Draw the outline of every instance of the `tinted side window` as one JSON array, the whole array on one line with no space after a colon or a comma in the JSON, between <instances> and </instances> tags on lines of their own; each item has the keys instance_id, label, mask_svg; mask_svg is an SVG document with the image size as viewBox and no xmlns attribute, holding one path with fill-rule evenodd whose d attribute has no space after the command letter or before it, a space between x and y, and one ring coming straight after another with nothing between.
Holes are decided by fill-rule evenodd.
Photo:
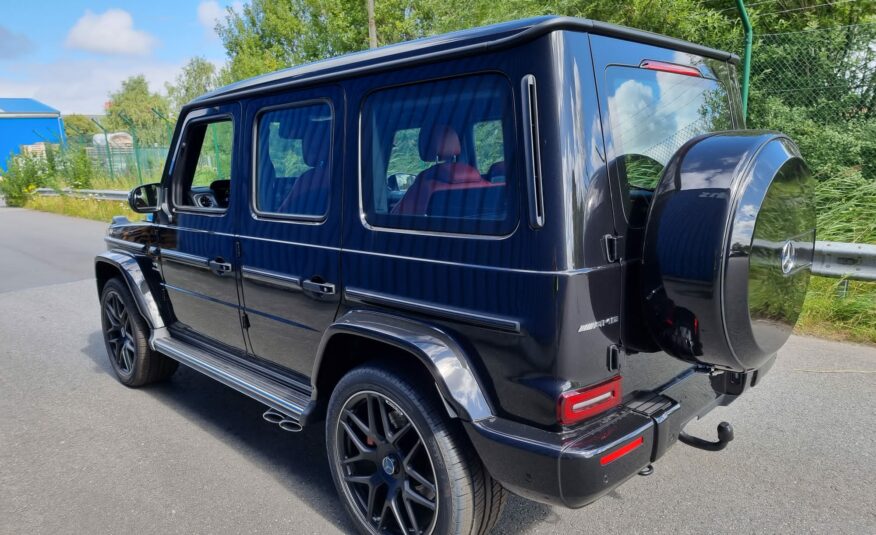
<instances>
[{"instance_id":1,"label":"tinted side window","mask_svg":"<svg viewBox=\"0 0 876 535\"><path fill-rule=\"evenodd\" d=\"M224 118L212 121L202 121L190 123L184 131L179 164L175 171L174 182L175 202L176 206L214 211L227 209L230 199L230 184L233 147L233 125L231 119Z\"/></svg>"},{"instance_id":2,"label":"tinted side window","mask_svg":"<svg viewBox=\"0 0 876 535\"><path fill-rule=\"evenodd\" d=\"M610 165L629 193L626 203L628 219L635 225L644 224L650 193L656 187L665 166L674 153L687 141L702 134L731 128L729 100L725 89L717 80L633 67L613 66L606 70L609 116L615 156Z\"/></svg>"},{"instance_id":3,"label":"tinted side window","mask_svg":"<svg viewBox=\"0 0 876 535\"><path fill-rule=\"evenodd\" d=\"M255 207L259 213L295 216L324 216L327 210L331 177L331 142L332 112L330 105L324 101L262 112L257 119Z\"/></svg>"},{"instance_id":4,"label":"tinted side window","mask_svg":"<svg viewBox=\"0 0 876 535\"><path fill-rule=\"evenodd\" d=\"M362 199L367 221L374 226L445 232L481 234L506 234L514 228L517 220L516 181L512 179L515 158L513 108L510 86L504 77L491 74L417 84L378 91L367 98L363 108L362 133Z\"/></svg>"}]
</instances>

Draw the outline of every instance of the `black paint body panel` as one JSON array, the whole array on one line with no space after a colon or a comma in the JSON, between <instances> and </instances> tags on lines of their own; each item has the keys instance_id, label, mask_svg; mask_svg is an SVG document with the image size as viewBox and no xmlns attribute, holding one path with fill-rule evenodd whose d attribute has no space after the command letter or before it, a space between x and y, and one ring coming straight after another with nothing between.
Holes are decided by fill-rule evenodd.
<instances>
[{"instance_id":1,"label":"black paint body panel","mask_svg":"<svg viewBox=\"0 0 876 535\"><path fill-rule=\"evenodd\" d=\"M628 226L619 183L606 166L613 152L610 132L602 127L606 106L598 97L605 65L616 63L636 65L643 59L677 62L719 72L736 95L732 72L733 56L707 48L590 21L548 18L502 25L307 66L233 85L189 103L182 112L232 115L237 146L232 170L230 207L222 214L191 213L174 206L170 190L175 155L170 156L162 183L162 209L148 222L111 225L110 248L121 247L138 258L171 333L190 331L249 366L311 386L314 404L328 399L331 391L316 388L322 373L346 365L344 357L327 353L334 336L357 336L402 349L429 369L450 412L461 419L490 473L513 491L540 501L578 507L594 500L664 453L689 419L731 399L725 385L693 370L692 365L656 351L638 311L629 308L644 232ZM531 74L537 82L538 141L544 202L544 223L539 229L529 225L527 187L517 187L517 221L509 233L499 236L445 234L372 228L365 222L360 198L360 111L367 94L383 87L486 73L506 77L513 94L516 138L507 141L522 144L523 111L520 80ZM260 109L315 99L329 101L333 111L331 192L325 219L270 218L253 211L254 134ZM564 392L602 382L620 374L624 379L622 405L572 428L558 425L557 399ZM634 436L643 436L643 446L604 469L597 456ZM619 259L608 258L605 236L624 237ZM231 272L217 275L206 262L219 257L231 264ZM507 165L523 170L525 150L514 150L517 160ZM308 280L332 290L321 294L308 290ZM174 136L175 147L184 131L181 119Z\"/></svg>"}]
</instances>

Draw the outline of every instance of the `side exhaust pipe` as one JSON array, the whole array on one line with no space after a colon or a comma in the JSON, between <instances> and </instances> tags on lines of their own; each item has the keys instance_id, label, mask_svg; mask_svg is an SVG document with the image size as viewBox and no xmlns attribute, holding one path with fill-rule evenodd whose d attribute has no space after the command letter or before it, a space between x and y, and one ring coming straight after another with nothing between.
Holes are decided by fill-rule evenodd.
<instances>
[{"instance_id":1,"label":"side exhaust pipe","mask_svg":"<svg viewBox=\"0 0 876 535\"><path fill-rule=\"evenodd\" d=\"M273 409L269 409L263 413L263 419L270 423L278 425L282 429L289 432L299 432L302 430L302 426L298 421L291 419L287 416Z\"/></svg>"}]
</instances>

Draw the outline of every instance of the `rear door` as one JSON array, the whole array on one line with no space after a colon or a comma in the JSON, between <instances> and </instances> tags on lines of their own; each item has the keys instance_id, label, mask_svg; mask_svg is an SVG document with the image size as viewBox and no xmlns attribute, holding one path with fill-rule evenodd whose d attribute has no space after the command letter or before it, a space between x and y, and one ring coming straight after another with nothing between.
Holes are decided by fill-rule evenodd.
<instances>
[{"instance_id":1,"label":"rear door","mask_svg":"<svg viewBox=\"0 0 876 535\"><path fill-rule=\"evenodd\" d=\"M624 246L619 249L624 279L624 306L621 316L621 334L624 347L644 352L659 352L642 321L639 264L643 246L644 229L653 192L667 164L679 148L690 139L704 133L734 128L740 124L735 100L728 96L733 89L732 70L727 63L686 53L605 36L591 35L591 45L613 202L615 207L615 224ZM686 368L686 364L660 353L646 356L631 356L624 374L625 390L649 389L667 381ZM700 226L708 224L708 214L691 213L685 224ZM703 172L703 180L708 181L708 172Z\"/></svg>"},{"instance_id":2,"label":"rear door","mask_svg":"<svg viewBox=\"0 0 876 535\"><path fill-rule=\"evenodd\" d=\"M242 295L251 350L255 357L309 376L322 334L335 319L341 290L340 270L341 154L342 144L343 94L339 87L331 87L254 99L246 104L247 130L253 136L247 146L248 200L241 207L240 228Z\"/></svg>"},{"instance_id":3,"label":"rear door","mask_svg":"<svg viewBox=\"0 0 876 535\"><path fill-rule=\"evenodd\" d=\"M178 334L188 334L212 344L219 343L238 352L244 352L246 347L241 327L237 280L239 268L235 258L235 226L234 207L240 201L232 195L232 184L239 180L234 156L239 120L239 105L231 104L191 111L187 115L170 168L168 199L173 216L170 223L159 226L160 255L164 282L176 320L174 326Z\"/></svg>"}]
</instances>

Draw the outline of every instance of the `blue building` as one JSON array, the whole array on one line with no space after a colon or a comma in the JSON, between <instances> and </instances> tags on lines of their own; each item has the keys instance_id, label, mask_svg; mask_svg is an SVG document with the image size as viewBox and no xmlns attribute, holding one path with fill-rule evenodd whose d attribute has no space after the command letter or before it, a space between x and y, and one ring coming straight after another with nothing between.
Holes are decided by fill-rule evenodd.
<instances>
[{"instance_id":1,"label":"blue building","mask_svg":"<svg viewBox=\"0 0 876 535\"><path fill-rule=\"evenodd\" d=\"M0 98L0 170L4 170L7 160L12 153L18 153L21 145L27 145L43 141L66 144L63 122L59 111L33 99L27 98Z\"/></svg>"}]
</instances>

